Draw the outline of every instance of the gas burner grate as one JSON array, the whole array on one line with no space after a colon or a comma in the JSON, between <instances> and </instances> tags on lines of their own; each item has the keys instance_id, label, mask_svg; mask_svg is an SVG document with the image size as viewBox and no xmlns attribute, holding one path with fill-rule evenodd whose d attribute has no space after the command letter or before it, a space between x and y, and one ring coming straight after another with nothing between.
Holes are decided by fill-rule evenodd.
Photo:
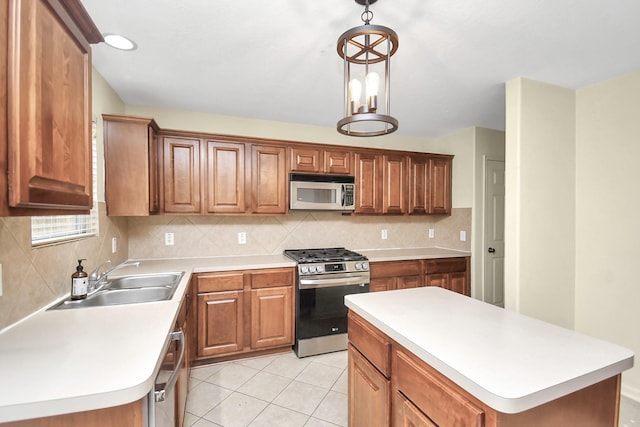
<instances>
[{"instance_id":1,"label":"gas burner grate","mask_svg":"<svg viewBox=\"0 0 640 427\"><path fill-rule=\"evenodd\" d=\"M348 250L343 247L336 248L325 248L303 249L285 250L283 254L299 263L337 262L344 261L349 261L368 260L365 256L354 251Z\"/></svg>"}]
</instances>

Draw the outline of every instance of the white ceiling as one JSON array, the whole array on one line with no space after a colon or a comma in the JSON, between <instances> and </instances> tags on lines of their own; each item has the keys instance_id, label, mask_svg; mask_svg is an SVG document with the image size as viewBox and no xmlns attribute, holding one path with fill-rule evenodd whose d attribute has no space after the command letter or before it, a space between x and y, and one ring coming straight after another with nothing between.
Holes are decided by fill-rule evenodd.
<instances>
[{"instance_id":1,"label":"white ceiling","mask_svg":"<svg viewBox=\"0 0 640 427\"><path fill-rule=\"evenodd\" d=\"M342 61L335 50L338 37L349 28L361 25L362 6L351 0L81 0L102 33L120 33L137 42L137 50L125 53L101 44L93 47L93 64L126 103L330 127L334 127L343 114ZM471 125L504 130L504 82L520 76L571 88L578 88L640 69L640 0L381 0L371 6L375 18L370 23L390 27L399 35L399 48L391 62L391 114L399 120L398 134L436 138Z\"/></svg>"}]
</instances>

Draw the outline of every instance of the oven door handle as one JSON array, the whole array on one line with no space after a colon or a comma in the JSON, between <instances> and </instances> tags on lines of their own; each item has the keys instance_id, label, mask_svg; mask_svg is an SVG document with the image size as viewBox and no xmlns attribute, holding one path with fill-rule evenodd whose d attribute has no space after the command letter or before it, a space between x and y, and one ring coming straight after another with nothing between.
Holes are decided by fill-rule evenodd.
<instances>
[{"instance_id":1,"label":"oven door handle","mask_svg":"<svg viewBox=\"0 0 640 427\"><path fill-rule=\"evenodd\" d=\"M369 280L364 276L356 276L352 277L344 278L333 279L335 278L327 279L300 279L299 284L299 289L309 289L331 287L335 287L351 285L355 285L362 284L360 285L368 284Z\"/></svg>"},{"instance_id":2,"label":"oven door handle","mask_svg":"<svg viewBox=\"0 0 640 427\"><path fill-rule=\"evenodd\" d=\"M179 341L180 345L179 355L173 371L168 381L164 384L158 384L156 388L162 388L158 390L155 390L154 394L155 398L155 402L161 402L165 401L167 391L173 388L177 380L180 373L184 356L185 350L185 339L184 334L182 330L172 332L170 335L172 343L174 341Z\"/></svg>"}]
</instances>

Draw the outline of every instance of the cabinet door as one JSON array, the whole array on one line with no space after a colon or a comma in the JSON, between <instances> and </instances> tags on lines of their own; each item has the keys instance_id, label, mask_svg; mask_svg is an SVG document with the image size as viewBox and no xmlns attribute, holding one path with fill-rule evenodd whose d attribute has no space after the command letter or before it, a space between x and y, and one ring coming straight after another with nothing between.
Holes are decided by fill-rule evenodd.
<instances>
[{"instance_id":1,"label":"cabinet door","mask_svg":"<svg viewBox=\"0 0 640 427\"><path fill-rule=\"evenodd\" d=\"M405 204L406 180L406 163L405 156L401 155L392 155L388 154L383 156L383 209L383 213L396 214L403 214L406 210Z\"/></svg>"},{"instance_id":2,"label":"cabinet door","mask_svg":"<svg viewBox=\"0 0 640 427\"><path fill-rule=\"evenodd\" d=\"M467 280L467 272L459 272L457 273L450 273L448 279L448 289L465 295L470 295L470 291Z\"/></svg>"},{"instance_id":3,"label":"cabinet door","mask_svg":"<svg viewBox=\"0 0 640 427\"><path fill-rule=\"evenodd\" d=\"M437 274L427 274L425 277L425 286L435 286L444 288L448 290L449 284L449 275L446 273L441 273Z\"/></svg>"},{"instance_id":4,"label":"cabinet door","mask_svg":"<svg viewBox=\"0 0 640 427\"><path fill-rule=\"evenodd\" d=\"M8 116L8 146L8 205L16 208L61 209L76 211L88 211L92 206L91 67L90 45L61 2L40 0L28 1L9 1L7 110ZM7 2L3 2L3 8L7 8Z\"/></svg>"},{"instance_id":5,"label":"cabinet door","mask_svg":"<svg viewBox=\"0 0 640 427\"><path fill-rule=\"evenodd\" d=\"M105 195L107 214L111 216L145 216L158 211L157 160L157 139L154 119L108 115L103 115L104 133L105 177Z\"/></svg>"},{"instance_id":6,"label":"cabinet door","mask_svg":"<svg viewBox=\"0 0 640 427\"><path fill-rule=\"evenodd\" d=\"M428 214L431 210L429 203L431 199L430 190L431 188L429 180L430 180L429 157L417 155L411 155L409 159L408 173L409 177L408 192L408 213L413 215L418 214Z\"/></svg>"},{"instance_id":7,"label":"cabinet door","mask_svg":"<svg viewBox=\"0 0 640 427\"><path fill-rule=\"evenodd\" d=\"M251 349L257 349L273 347L293 344L293 287L273 287L268 288L255 289L251 291Z\"/></svg>"},{"instance_id":8,"label":"cabinet door","mask_svg":"<svg viewBox=\"0 0 640 427\"><path fill-rule=\"evenodd\" d=\"M414 288L422 286L421 276L401 276L396 278L396 289L403 289Z\"/></svg>"},{"instance_id":9,"label":"cabinet door","mask_svg":"<svg viewBox=\"0 0 640 427\"><path fill-rule=\"evenodd\" d=\"M431 181L430 179L431 191L431 208L430 213L437 214L451 214L451 160L447 158L432 158L430 163Z\"/></svg>"},{"instance_id":10,"label":"cabinet door","mask_svg":"<svg viewBox=\"0 0 640 427\"><path fill-rule=\"evenodd\" d=\"M198 329L197 350L198 356L210 356L241 351L243 347L243 299L244 291L231 291L202 294L198 294Z\"/></svg>"},{"instance_id":11,"label":"cabinet door","mask_svg":"<svg viewBox=\"0 0 640 427\"><path fill-rule=\"evenodd\" d=\"M369 290L371 292L375 292L391 290L395 289L395 278L389 277L382 278L374 278L370 279Z\"/></svg>"},{"instance_id":12,"label":"cabinet door","mask_svg":"<svg viewBox=\"0 0 640 427\"><path fill-rule=\"evenodd\" d=\"M382 213L382 155L367 153L356 153L356 173L355 177L356 183L356 202L355 213Z\"/></svg>"},{"instance_id":13,"label":"cabinet door","mask_svg":"<svg viewBox=\"0 0 640 427\"><path fill-rule=\"evenodd\" d=\"M286 213L287 204L286 199L287 192L286 191L287 181L285 163L285 147L254 145L252 148L252 205L254 213L281 214Z\"/></svg>"},{"instance_id":14,"label":"cabinet door","mask_svg":"<svg viewBox=\"0 0 640 427\"><path fill-rule=\"evenodd\" d=\"M349 345L348 355L349 359L348 376L349 427L388 427L390 423L390 392L391 388L390 381L371 365L353 346Z\"/></svg>"},{"instance_id":15,"label":"cabinet door","mask_svg":"<svg viewBox=\"0 0 640 427\"><path fill-rule=\"evenodd\" d=\"M245 145L241 143L231 143L208 140L207 145L207 178L206 182L207 192L207 213L241 213L246 211L245 200Z\"/></svg>"},{"instance_id":16,"label":"cabinet door","mask_svg":"<svg viewBox=\"0 0 640 427\"><path fill-rule=\"evenodd\" d=\"M353 169L351 152L339 150L324 150L324 171L331 174L342 174L351 175Z\"/></svg>"},{"instance_id":17,"label":"cabinet door","mask_svg":"<svg viewBox=\"0 0 640 427\"><path fill-rule=\"evenodd\" d=\"M164 193L164 212L171 213L199 213L201 209L200 182L200 139L195 139L164 136L163 141L163 163L164 169L163 173Z\"/></svg>"},{"instance_id":18,"label":"cabinet door","mask_svg":"<svg viewBox=\"0 0 640 427\"><path fill-rule=\"evenodd\" d=\"M313 172L318 173L323 171L323 165L322 150L319 148L308 148L294 147L290 149L291 167L291 172Z\"/></svg>"},{"instance_id":19,"label":"cabinet door","mask_svg":"<svg viewBox=\"0 0 640 427\"><path fill-rule=\"evenodd\" d=\"M393 423L394 427L439 427L434 423L413 404L400 392L396 391L394 395L393 402L394 411L393 412Z\"/></svg>"}]
</instances>

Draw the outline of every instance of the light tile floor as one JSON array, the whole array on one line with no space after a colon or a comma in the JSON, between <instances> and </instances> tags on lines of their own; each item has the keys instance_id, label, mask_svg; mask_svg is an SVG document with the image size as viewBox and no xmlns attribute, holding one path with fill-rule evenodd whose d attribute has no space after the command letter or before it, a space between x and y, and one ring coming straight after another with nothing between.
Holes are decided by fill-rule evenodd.
<instances>
[{"instance_id":1,"label":"light tile floor","mask_svg":"<svg viewBox=\"0 0 640 427\"><path fill-rule=\"evenodd\" d=\"M347 426L347 351L343 351L298 359L293 352L196 367L192 369L185 427L239 427L243 426L288 427L326 427Z\"/></svg>"},{"instance_id":2,"label":"light tile floor","mask_svg":"<svg viewBox=\"0 0 640 427\"><path fill-rule=\"evenodd\" d=\"M192 369L185 427L239 427L243 426L258 427L324 427L347 426L347 351L338 352L298 359L293 352L203 366ZM619 427L640 427L640 403L622 396Z\"/></svg>"}]
</instances>

